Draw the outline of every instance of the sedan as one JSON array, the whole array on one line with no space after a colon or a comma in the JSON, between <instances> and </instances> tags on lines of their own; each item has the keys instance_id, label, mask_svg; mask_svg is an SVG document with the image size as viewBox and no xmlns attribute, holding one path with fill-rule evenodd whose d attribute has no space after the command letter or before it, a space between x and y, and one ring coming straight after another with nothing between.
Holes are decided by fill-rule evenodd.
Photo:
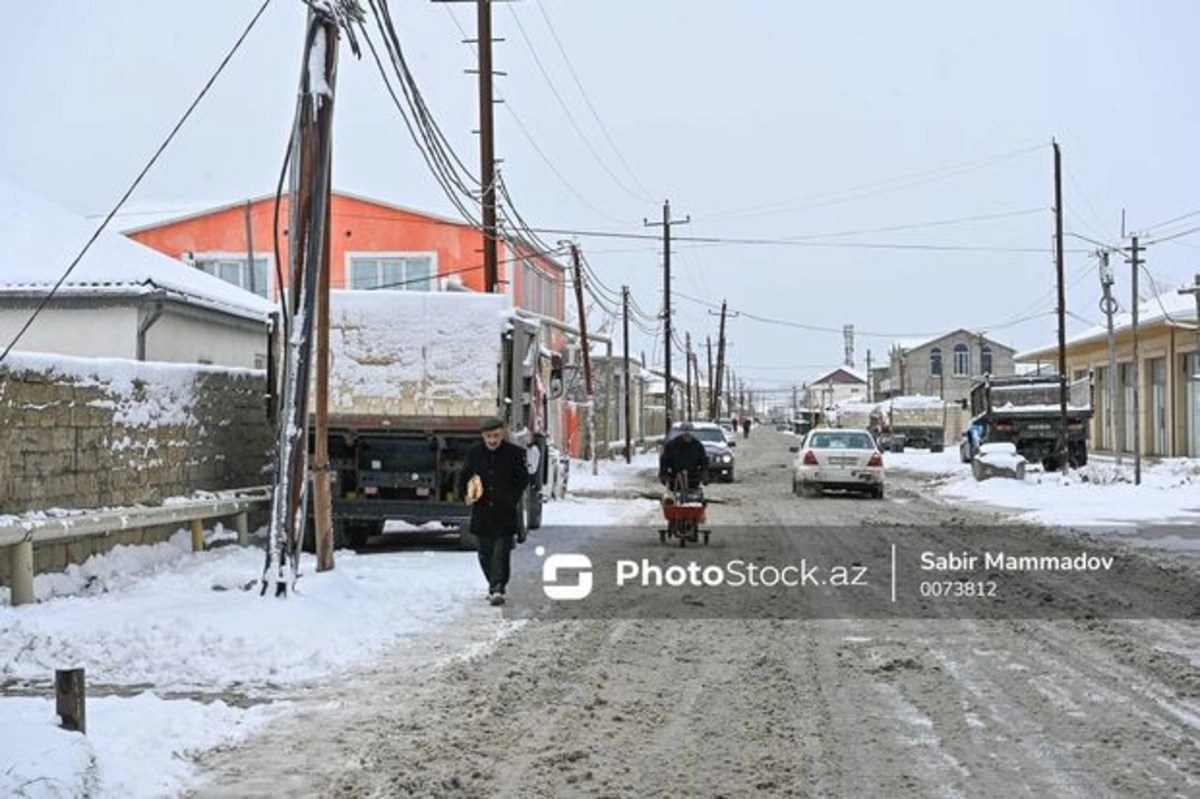
<instances>
[{"instance_id":1,"label":"sedan","mask_svg":"<svg viewBox=\"0 0 1200 799\"><path fill-rule=\"evenodd\" d=\"M813 496L825 489L840 489L866 493L877 498L884 497L884 471L883 458L870 432L858 429L827 428L812 430L806 437L802 446L789 448L798 454L793 466L792 492L799 496Z\"/></svg>"}]
</instances>

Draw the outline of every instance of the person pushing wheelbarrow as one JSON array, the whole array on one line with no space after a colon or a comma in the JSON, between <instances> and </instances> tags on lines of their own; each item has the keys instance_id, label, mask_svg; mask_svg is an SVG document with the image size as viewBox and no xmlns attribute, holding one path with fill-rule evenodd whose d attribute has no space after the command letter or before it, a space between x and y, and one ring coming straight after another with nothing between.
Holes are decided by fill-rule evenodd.
<instances>
[{"instance_id":1,"label":"person pushing wheelbarrow","mask_svg":"<svg viewBox=\"0 0 1200 799\"><path fill-rule=\"evenodd\" d=\"M693 434L693 427L687 422L673 429L660 454L659 469L659 480L667 489L662 501L664 516L669 524L667 530L660 532L660 540L665 542L668 536L678 538L680 546L685 546L687 541L699 541L699 524L704 521L705 500L702 487L708 478L708 457L704 446ZM709 537L705 532L705 544Z\"/></svg>"}]
</instances>

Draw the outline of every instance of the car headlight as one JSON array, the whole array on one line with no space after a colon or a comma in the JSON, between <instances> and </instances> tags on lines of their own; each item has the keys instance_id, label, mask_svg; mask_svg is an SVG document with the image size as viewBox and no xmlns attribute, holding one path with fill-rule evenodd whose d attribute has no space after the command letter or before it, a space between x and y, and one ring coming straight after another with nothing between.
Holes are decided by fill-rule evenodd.
<instances>
[{"instance_id":1,"label":"car headlight","mask_svg":"<svg viewBox=\"0 0 1200 799\"><path fill-rule=\"evenodd\" d=\"M721 456L721 461L725 463L729 463L733 460L732 455L727 453Z\"/></svg>"}]
</instances>

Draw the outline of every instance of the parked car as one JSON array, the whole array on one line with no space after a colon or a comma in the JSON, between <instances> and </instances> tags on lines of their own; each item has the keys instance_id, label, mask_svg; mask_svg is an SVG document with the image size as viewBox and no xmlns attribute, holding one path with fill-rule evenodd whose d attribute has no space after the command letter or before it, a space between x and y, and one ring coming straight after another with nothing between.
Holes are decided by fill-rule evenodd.
<instances>
[{"instance_id":1,"label":"parked car","mask_svg":"<svg viewBox=\"0 0 1200 799\"><path fill-rule=\"evenodd\" d=\"M724 435L725 441L730 447L736 447L737 434L731 425L722 423L719 426Z\"/></svg>"},{"instance_id":2,"label":"parked car","mask_svg":"<svg viewBox=\"0 0 1200 799\"><path fill-rule=\"evenodd\" d=\"M789 449L798 453L793 465L792 490L797 496L813 496L826 489L840 489L866 493L877 498L884 497L885 475L883 458L874 438L867 430L848 428L817 428L808 433L802 444Z\"/></svg>"},{"instance_id":3,"label":"parked car","mask_svg":"<svg viewBox=\"0 0 1200 799\"><path fill-rule=\"evenodd\" d=\"M704 445L709 461L709 479L718 479L722 482L733 482L734 476L735 459L721 426L710 422L681 422L673 425L666 438L668 441L679 435L684 424L690 425L692 434Z\"/></svg>"}]
</instances>

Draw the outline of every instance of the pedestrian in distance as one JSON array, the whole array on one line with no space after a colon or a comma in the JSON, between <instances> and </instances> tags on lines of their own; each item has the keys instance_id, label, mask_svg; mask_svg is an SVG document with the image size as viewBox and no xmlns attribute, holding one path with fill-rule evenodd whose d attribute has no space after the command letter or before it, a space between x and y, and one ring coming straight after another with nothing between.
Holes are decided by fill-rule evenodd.
<instances>
[{"instance_id":1,"label":"pedestrian in distance","mask_svg":"<svg viewBox=\"0 0 1200 799\"><path fill-rule=\"evenodd\" d=\"M744 438L748 439L750 433L751 425L751 418L747 416L743 418L742 423Z\"/></svg>"},{"instance_id":2,"label":"pedestrian in distance","mask_svg":"<svg viewBox=\"0 0 1200 799\"><path fill-rule=\"evenodd\" d=\"M517 542L525 540L520 518L520 502L529 482L525 449L507 440L504 420L492 416L480 426L482 441L468 449L458 483L458 492L471 508L470 532L478 539L478 560L488 584L488 601L493 605L503 605L511 570L511 554Z\"/></svg>"}]
</instances>

